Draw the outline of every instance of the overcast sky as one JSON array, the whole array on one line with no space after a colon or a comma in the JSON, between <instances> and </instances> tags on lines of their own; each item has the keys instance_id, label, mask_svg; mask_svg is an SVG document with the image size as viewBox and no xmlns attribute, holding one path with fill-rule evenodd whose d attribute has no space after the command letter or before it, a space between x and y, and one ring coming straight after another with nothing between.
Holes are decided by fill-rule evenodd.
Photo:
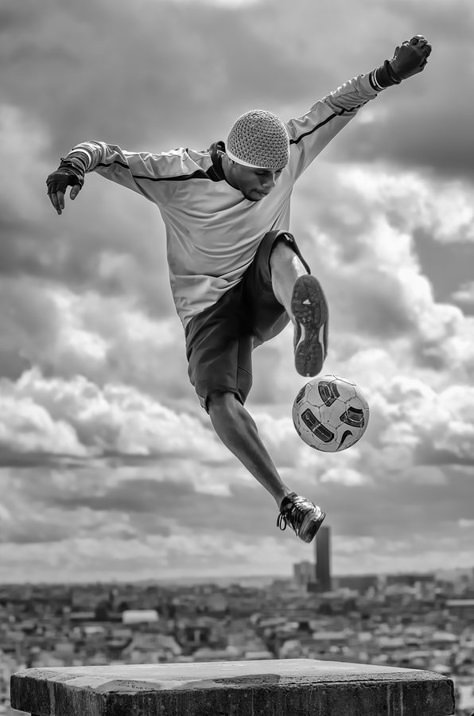
<instances>
[{"instance_id":1,"label":"overcast sky","mask_svg":"<svg viewBox=\"0 0 474 716\"><path fill-rule=\"evenodd\" d=\"M156 207L133 193L91 173L79 197L59 218L47 201L45 179L72 145L84 140L103 140L129 150L165 151L182 145L201 149L226 136L235 117L253 107L267 108L285 119L303 114L313 103L347 79L380 65L401 41L423 33L434 46L426 71L383 93L360 112L301 178L293 196L292 229L304 254L325 287L330 305L330 352L324 369L359 383L372 408L368 431L359 444L335 456L316 452L300 441L291 422L291 403L304 380L294 372L290 329L254 354L254 386L248 405L284 479L295 489L325 507L333 534L333 569L339 573L425 570L448 566L474 566L474 317L473 138L474 6L471 0L232 0L3 0L0 9L0 58L2 69L0 100L0 581L168 578L186 576L291 574L293 563L312 558L314 548L277 529L274 502L217 439L188 382L182 328L172 303L166 266L163 225Z\"/></svg>"}]
</instances>

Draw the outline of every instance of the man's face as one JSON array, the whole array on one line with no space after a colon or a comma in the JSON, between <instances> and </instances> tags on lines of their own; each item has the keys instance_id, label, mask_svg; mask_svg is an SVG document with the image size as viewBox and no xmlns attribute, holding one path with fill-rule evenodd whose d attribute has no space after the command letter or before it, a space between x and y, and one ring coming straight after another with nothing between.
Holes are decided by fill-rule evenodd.
<instances>
[{"instance_id":1,"label":"man's face","mask_svg":"<svg viewBox=\"0 0 474 716\"><path fill-rule=\"evenodd\" d=\"M253 201L259 201L269 194L274 187L280 175L282 170L275 171L264 169L257 169L244 166L233 161L231 169L230 176L233 186L242 192L246 199Z\"/></svg>"}]
</instances>

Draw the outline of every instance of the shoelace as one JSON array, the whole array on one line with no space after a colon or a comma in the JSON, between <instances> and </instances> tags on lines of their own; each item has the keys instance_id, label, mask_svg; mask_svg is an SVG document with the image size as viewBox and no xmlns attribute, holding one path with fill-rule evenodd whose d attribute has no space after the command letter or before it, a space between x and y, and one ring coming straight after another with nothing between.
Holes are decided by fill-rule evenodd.
<instances>
[{"instance_id":1,"label":"shoelace","mask_svg":"<svg viewBox=\"0 0 474 716\"><path fill-rule=\"evenodd\" d=\"M288 524L292 527L297 535L298 534L305 515L312 509L310 506L303 506L306 501L302 498L293 498L294 500L284 512L280 512L277 518L277 526L283 531L285 530ZM297 500L299 500L304 504L298 504Z\"/></svg>"}]
</instances>

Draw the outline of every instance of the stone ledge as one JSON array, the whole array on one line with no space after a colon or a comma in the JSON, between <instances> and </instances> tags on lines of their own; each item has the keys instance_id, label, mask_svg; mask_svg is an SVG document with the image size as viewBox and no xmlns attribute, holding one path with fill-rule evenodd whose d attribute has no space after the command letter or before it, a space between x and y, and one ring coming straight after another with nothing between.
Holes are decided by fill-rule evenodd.
<instances>
[{"instance_id":1,"label":"stone ledge","mask_svg":"<svg viewBox=\"0 0 474 716\"><path fill-rule=\"evenodd\" d=\"M94 666L30 669L18 672L11 677L11 707L36 716L451 716L455 710L453 681L435 673L418 670L305 659L282 660Z\"/></svg>"}]
</instances>

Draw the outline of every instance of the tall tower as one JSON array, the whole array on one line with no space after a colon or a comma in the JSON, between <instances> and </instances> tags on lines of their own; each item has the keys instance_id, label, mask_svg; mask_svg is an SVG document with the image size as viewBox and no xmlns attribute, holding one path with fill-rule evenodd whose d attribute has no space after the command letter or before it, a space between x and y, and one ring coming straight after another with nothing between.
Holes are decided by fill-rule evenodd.
<instances>
[{"instance_id":1,"label":"tall tower","mask_svg":"<svg viewBox=\"0 0 474 716\"><path fill-rule=\"evenodd\" d=\"M316 585L317 591L330 591L332 586L331 578L330 555L330 528L327 526L322 526L318 532L315 542L316 560Z\"/></svg>"}]
</instances>

